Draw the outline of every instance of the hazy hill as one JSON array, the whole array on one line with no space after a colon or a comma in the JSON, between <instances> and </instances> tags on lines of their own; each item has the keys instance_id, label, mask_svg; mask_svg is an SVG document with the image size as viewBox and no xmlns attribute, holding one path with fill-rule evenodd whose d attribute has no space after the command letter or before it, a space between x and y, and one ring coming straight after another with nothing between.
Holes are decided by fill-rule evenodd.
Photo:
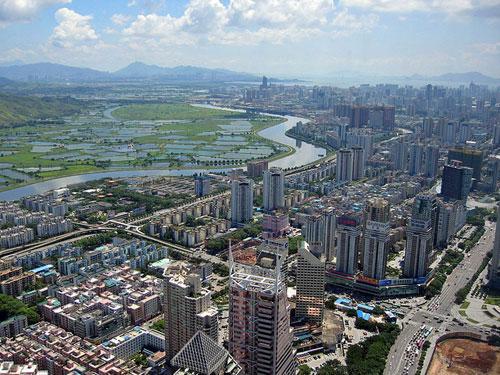
<instances>
[{"instance_id":1,"label":"hazy hill","mask_svg":"<svg viewBox=\"0 0 500 375\"><path fill-rule=\"evenodd\" d=\"M139 62L135 62L117 71L113 74L115 77L134 78L159 78L163 80L190 81L252 81L259 80L259 77L251 74L238 72L222 69L213 69L190 66L162 67L155 65L150 65Z\"/></svg>"},{"instance_id":2,"label":"hazy hill","mask_svg":"<svg viewBox=\"0 0 500 375\"><path fill-rule=\"evenodd\" d=\"M49 82L72 81L91 81L108 79L112 76L108 73L86 68L71 67L65 65L49 63L36 63L38 64L17 65L2 67L0 67L0 76L15 81L44 81Z\"/></svg>"},{"instance_id":3,"label":"hazy hill","mask_svg":"<svg viewBox=\"0 0 500 375\"><path fill-rule=\"evenodd\" d=\"M149 79L153 78L162 81L191 81L195 82L228 81L252 81L261 80L257 76L245 73L234 72L229 70L219 69L212 69L190 66L180 66L170 68L136 62L113 73L106 72L85 68L72 67L58 64L46 63L6 66L0 66L0 77L4 77L11 80L18 81L57 82L71 81L76 82L109 81L119 81L131 79Z\"/></svg>"},{"instance_id":4,"label":"hazy hill","mask_svg":"<svg viewBox=\"0 0 500 375\"><path fill-rule=\"evenodd\" d=\"M57 98L49 97L45 98L33 97L24 97L0 94L0 126L14 125L20 123L31 120L35 120L57 118L61 116L70 115L79 112L81 107L79 101L69 97L61 98Z\"/></svg>"}]
</instances>

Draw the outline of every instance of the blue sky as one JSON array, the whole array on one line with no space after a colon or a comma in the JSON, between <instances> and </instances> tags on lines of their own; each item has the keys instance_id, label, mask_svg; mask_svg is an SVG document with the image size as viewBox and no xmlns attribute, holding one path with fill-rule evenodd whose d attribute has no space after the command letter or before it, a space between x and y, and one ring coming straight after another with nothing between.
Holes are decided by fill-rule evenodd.
<instances>
[{"instance_id":1,"label":"blue sky","mask_svg":"<svg viewBox=\"0 0 500 375\"><path fill-rule=\"evenodd\" d=\"M27 63L46 61L113 71L135 61L165 66L188 65L225 68L253 73L303 77L332 76L341 72L356 72L379 75L441 74L447 72L477 71L500 78L500 0L15 0L0 0L0 64L19 60Z\"/></svg>"}]
</instances>

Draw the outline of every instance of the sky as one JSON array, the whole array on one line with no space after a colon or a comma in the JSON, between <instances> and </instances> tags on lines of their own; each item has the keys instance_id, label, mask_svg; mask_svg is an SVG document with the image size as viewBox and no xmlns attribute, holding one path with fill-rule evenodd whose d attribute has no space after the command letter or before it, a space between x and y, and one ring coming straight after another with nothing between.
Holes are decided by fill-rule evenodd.
<instances>
[{"instance_id":1,"label":"sky","mask_svg":"<svg viewBox=\"0 0 500 375\"><path fill-rule=\"evenodd\" d=\"M191 65L286 77L323 77L354 73L382 76L432 75L476 71L495 77L500 77L500 0L0 0L0 64L49 62L109 71L114 71L136 61L163 66Z\"/></svg>"}]
</instances>

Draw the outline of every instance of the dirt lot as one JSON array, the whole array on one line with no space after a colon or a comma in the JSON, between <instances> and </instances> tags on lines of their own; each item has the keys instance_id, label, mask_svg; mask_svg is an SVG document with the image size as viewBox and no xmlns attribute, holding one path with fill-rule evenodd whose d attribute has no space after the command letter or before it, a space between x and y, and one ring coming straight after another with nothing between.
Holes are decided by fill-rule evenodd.
<instances>
[{"instance_id":1,"label":"dirt lot","mask_svg":"<svg viewBox=\"0 0 500 375\"><path fill-rule=\"evenodd\" d=\"M486 343L465 339L449 339L438 344L430 365L427 375L473 375L500 374L500 348L491 346Z\"/></svg>"}]
</instances>

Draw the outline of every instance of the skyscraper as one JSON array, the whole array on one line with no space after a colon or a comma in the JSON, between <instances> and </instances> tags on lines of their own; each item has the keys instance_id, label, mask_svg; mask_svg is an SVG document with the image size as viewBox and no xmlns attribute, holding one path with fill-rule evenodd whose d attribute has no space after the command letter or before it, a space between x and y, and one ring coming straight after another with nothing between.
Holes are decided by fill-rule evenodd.
<instances>
[{"instance_id":1,"label":"skyscraper","mask_svg":"<svg viewBox=\"0 0 500 375\"><path fill-rule=\"evenodd\" d=\"M394 170L406 171L408 166L408 144L404 142L397 142L392 145L391 150L391 158Z\"/></svg>"},{"instance_id":2,"label":"skyscraper","mask_svg":"<svg viewBox=\"0 0 500 375\"><path fill-rule=\"evenodd\" d=\"M337 158L336 179L337 183L343 183L347 182L348 183L352 181L353 167L353 154L352 150L348 149L340 149L337 154Z\"/></svg>"},{"instance_id":3,"label":"skyscraper","mask_svg":"<svg viewBox=\"0 0 500 375\"><path fill-rule=\"evenodd\" d=\"M210 179L208 176L202 175L201 176L197 176L195 179L195 194L197 197L201 197L210 194L211 190L211 186Z\"/></svg>"},{"instance_id":4,"label":"skyscraper","mask_svg":"<svg viewBox=\"0 0 500 375\"><path fill-rule=\"evenodd\" d=\"M247 375L291 375L295 374L295 367L294 354L292 348L292 336L289 317L290 307L288 302L286 281L281 274L281 264L283 260L278 256L274 269L234 263L231 250L229 255L230 271L229 312L229 351L233 357L243 369L243 373Z\"/></svg>"},{"instance_id":5,"label":"skyscraper","mask_svg":"<svg viewBox=\"0 0 500 375\"><path fill-rule=\"evenodd\" d=\"M500 219L497 219L496 225L494 246L492 252L493 253L491 263L489 269L489 285L496 289L500 289ZM497 218L500 218L500 204L497 208Z\"/></svg>"},{"instance_id":6,"label":"skyscraper","mask_svg":"<svg viewBox=\"0 0 500 375\"><path fill-rule=\"evenodd\" d=\"M473 149L471 148L464 147L460 148L454 148L449 150L448 155L448 162L455 160L460 161L462 166L471 168L473 169L473 173L472 177L477 181L481 181L481 172L483 161L484 156L482 151Z\"/></svg>"},{"instance_id":7,"label":"skyscraper","mask_svg":"<svg viewBox=\"0 0 500 375\"><path fill-rule=\"evenodd\" d=\"M390 209L389 202L380 198L376 198L368 200L365 213L366 217L365 222L364 241L363 264L363 275L377 280L385 278L387 257L387 244L389 240L390 220Z\"/></svg>"},{"instance_id":8,"label":"skyscraper","mask_svg":"<svg viewBox=\"0 0 500 375\"><path fill-rule=\"evenodd\" d=\"M353 166L352 179L354 180L358 180L364 178L365 170L365 163L364 152L363 148L359 146L356 146L352 148L353 161Z\"/></svg>"},{"instance_id":9,"label":"skyscraper","mask_svg":"<svg viewBox=\"0 0 500 375\"><path fill-rule=\"evenodd\" d=\"M424 137L428 139L432 138L434 130L434 123L432 118L425 118L423 121L423 131Z\"/></svg>"},{"instance_id":10,"label":"skyscraper","mask_svg":"<svg viewBox=\"0 0 500 375\"><path fill-rule=\"evenodd\" d=\"M335 245L335 241L336 219L333 210L328 209L320 213L307 216L303 232L304 237L310 246L320 248L328 261L332 261L334 257Z\"/></svg>"},{"instance_id":11,"label":"skyscraper","mask_svg":"<svg viewBox=\"0 0 500 375\"><path fill-rule=\"evenodd\" d=\"M263 190L264 210L271 211L284 207L284 171L280 168L274 167L270 169L263 172Z\"/></svg>"},{"instance_id":12,"label":"skyscraper","mask_svg":"<svg viewBox=\"0 0 500 375\"><path fill-rule=\"evenodd\" d=\"M191 338L196 332L201 330L217 342L218 338L218 311L212 307L211 300L211 292L201 286L201 280L198 274L192 273L182 265L177 268L172 268L166 276L164 294L164 318L165 322L166 356L169 360L173 358Z\"/></svg>"},{"instance_id":13,"label":"skyscraper","mask_svg":"<svg viewBox=\"0 0 500 375\"><path fill-rule=\"evenodd\" d=\"M325 279L325 256L321 253L314 253L312 248L306 242L302 242L299 247L298 252L297 274L296 281L297 286L296 307L296 318L303 318L310 323L321 325L323 320L324 299Z\"/></svg>"},{"instance_id":14,"label":"skyscraper","mask_svg":"<svg viewBox=\"0 0 500 375\"><path fill-rule=\"evenodd\" d=\"M437 177L438 170L439 152L439 147L437 146L430 145L426 147L425 152L425 173L426 177L433 178Z\"/></svg>"},{"instance_id":15,"label":"skyscraper","mask_svg":"<svg viewBox=\"0 0 500 375\"><path fill-rule=\"evenodd\" d=\"M232 181L231 198L231 222L233 226L238 226L247 222L250 221L253 215L253 181L245 179L237 179Z\"/></svg>"},{"instance_id":16,"label":"skyscraper","mask_svg":"<svg viewBox=\"0 0 500 375\"><path fill-rule=\"evenodd\" d=\"M410 147L409 158L409 162L408 173L412 176L418 175L418 174L422 173L423 169L423 164L424 148L422 144L412 144Z\"/></svg>"},{"instance_id":17,"label":"skyscraper","mask_svg":"<svg viewBox=\"0 0 500 375\"><path fill-rule=\"evenodd\" d=\"M441 193L445 199L453 199L466 201L471 187L473 170L470 168L462 166L460 162L456 161L453 161L449 164L444 166L442 180Z\"/></svg>"},{"instance_id":18,"label":"skyscraper","mask_svg":"<svg viewBox=\"0 0 500 375\"><path fill-rule=\"evenodd\" d=\"M435 208L435 196L427 194L418 194L415 199L412 210L412 215L407 230L407 237L405 253L404 268L404 276L410 278L417 278L426 276L427 275L432 248L432 232L432 223L433 211Z\"/></svg>"},{"instance_id":19,"label":"skyscraper","mask_svg":"<svg viewBox=\"0 0 500 375\"><path fill-rule=\"evenodd\" d=\"M343 273L354 275L358 269L358 265L359 255L358 255L362 231L362 224L361 226L362 219L359 214L352 213L348 213L340 216L337 220L337 239L336 262L336 270Z\"/></svg>"},{"instance_id":20,"label":"skyscraper","mask_svg":"<svg viewBox=\"0 0 500 375\"><path fill-rule=\"evenodd\" d=\"M263 176L263 172L268 169L268 161L266 160L254 160L247 162L247 175L251 178L257 178Z\"/></svg>"}]
</instances>

